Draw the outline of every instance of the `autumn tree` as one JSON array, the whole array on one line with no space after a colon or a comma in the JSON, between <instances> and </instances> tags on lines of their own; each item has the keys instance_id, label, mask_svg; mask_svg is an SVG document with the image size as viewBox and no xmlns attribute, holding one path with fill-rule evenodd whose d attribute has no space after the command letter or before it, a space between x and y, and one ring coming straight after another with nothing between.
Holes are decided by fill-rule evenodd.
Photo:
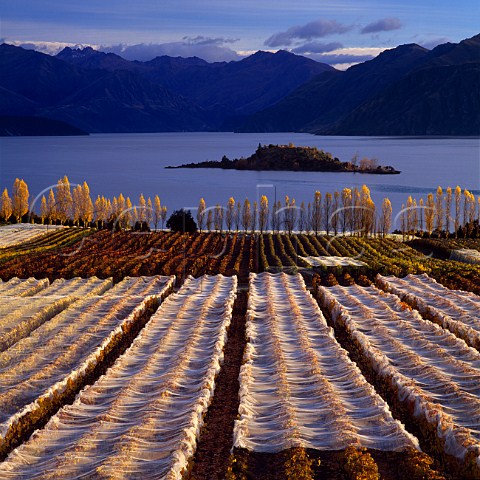
<instances>
[{"instance_id":1,"label":"autumn tree","mask_svg":"<svg viewBox=\"0 0 480 480\"><path fill-rule=\"evenodd\" d=\"M214 229L220 232L221 233L223 229L223 225L224 209L221 205L217 204L216 205L214 211L214 221L213 219L214 225Z\"/></svg>"},{"instance_id":2,"label":"autumn tree","mask_svg":"<svg viewBox=\"0 0 480 480\"><path fill-rule=\"evenodd\" d=\"M422 197L419 202L419 229L421 233L423 233L424 225L424 208L425 210L424 201Z\"/></svg>"},{"instance_id":3,"label":"autumn tree","mask_svg":"<svg viewBox=\"0 0 480 480\"><path fill-rule=\"evenodd\" d=\"M226 210L225 215L225 221L228 232L231 232L233 224L234 224L235 210L235 201L233 197L230 197L228 201Z\"/></svg>"},{"instance_id":4,"label":"autumn tree","mask_svg":"<svg viewBox=\"0 0 480 480\"><path fill-rule=\"evenodd\" d=\"M202 231L205 227L205 223L206 219L205 216L206 204L204 198L201 198L199 202L199 203L196 216L197 220L198 229L199 229L201 233Z\"/></svg>"},{"instance_id":5,"label":"autumn tree","mask_svg":"<svg viewBox=\"0 0 480 480\"><path fill-rule=\"evenodd\" d=\"M333 201L332 226L335 237L338 233L338 232L340 221L340 211L339 213L340 206L340 193L337 191L334 192Z\"/></svg>"},{"instance_id":6,"label":"autumn tree","mask_svg":"<svg viewBox=\"0 0 480 480\"><path fill-rule=\"evenodd\" d=\"M0 214L1 218L5 221L8 221L11 216L13 212L12 200L11 199L8 193L8 192L7 188L5 188L2 194L0 202Z\"/></svg>"},{"instance_id":7,"label":"autumn tree","mask_svg":"<svg viewBox=\"0 0 480 480\"><path fill-rule=\"evenodd\" d=\"M13 214L19 224L24 216L28 212L29 208L29 193L27 184L21 179L16 178L13 186L12 193L12 204Z\"/></svg>"},{"instance_id":8,"label":"autumn tree","mask_svg":"<svg viewBox=\"0 0 480 480\"><path fill-rule=\"evenodd\" d=\"M234 223L236 232L238 232L240 227L242 215L241 211L242 207L240 200L236 205L237 205L236 211L235 212Z\"/></svg>"},{"instance_id":9,"label":"autumn tree","mask_svg":"<svg viewBox=\"0 0 480 480\"><path fill-rule=\"evenodd\" d=\"M460 221L461 199L461 193L462 193L461 189L458 185L455 189L454 193L455 203L455 222L454 226L455 232L455 238L457 238L458 232L460 225Z\"/></svg>"},{"instance_id":10,"label":"autumn tree","mask_svg":"<svg viewBox=\"0 0 480 480\"><path fill-rule=\"evenodd\" d=\"M425 211L425 228L430 236L432 232L434 227L435 209L435 205L434 198L432 193L428 193Z\"/></svg>"},{"instance_id":11,"label":"autumn tree","mask_svg":"<svg viewBox=\"0 0 480 480\"><path fill-rule=\"evenodd\" d=\"M63 178L59 179L56 188L56 215L58 220L60 220L61 224L65 224L68 219L72 217L72 205L73 201L68 177L65 175Z\"/></svg>"},{"instance_id":12,"label":"autumn tree","mask_svg":"<svg viewBox=\"0 0 480 480\"><path fill-rule=\"evenodd\" d=\"M251 227L252 233L253 235L255 232L257 227L258 217L258 206L257 201L254 201L252 213L252 223Z\"/></svg>"},{"instance_id":13,"label":"autumn tree","mask_svg":"<svg viewBox=\"0 0 480 480\"><path fill-rule=\"evenodd\" d=\"M447 187L446 191L445 200L445 229L448 237L450 230L452 199L452 191L451 187Z\"/></svg>"},{"instance_id":14,"label":"autumn tree","mask_svg":"<svg viewBox=\"0 0 480 480\"><path fill-rule=\"evenodd\" d=\"M438 186L436 191L435 212L435 229L439 230L440 232L443 228L444 209L443 208L443 192L442 187Z\"/></svg>"},{"instance_id":15,"label":"autumn tree","mask_svg":"<svg viewBox=\"0 0 480 480\"><path fill-rule=\"evenodd\" d=\"M124 214L125 222L125 228L132 228L135 226L137 219L136 212L133 208L132 202L130 198L131 197L127 197L125 201L125 216Z\"/></svg>"},{"instance_id":16,"label":"autumn tree","mask_svg":"<svg viewBox=\"0 0 480 480\"><path fill-rule=\"evenodd\" d=\"M322 196L320 192L316 191L314 195L314 199L311 210L311 218L310 225L311 223L311 228L317 237L317 235L321 229L322 221Z\"/></svg>"},{"instance_id":17,"label":"autumn tree","mask_svg":"<svg viewBox=\"0 0 480 480\"><path fill-rule=\"evenodd\" d=\"M268 198L264 195L260 198L259 219L258 224L260 232L261 233L268 228L268 221L269 213Z\"/></svg>"},{"instance_id":18,"label":"autumn tree","mask_svg":"<svg viewBox=\"0 0 480 480\"><path fill-rule=\"evenodd\" d=\"M143 193L141 193L139 198L138 211L138 221L142 224L147 221L146 220L146 201L144 197Z\"/></svg>"},{"instance_id":19,"label":"autumn tree","mask_svg":"<svg viewBox=\"0 0 480 480\"><path fill-rule=\"evenodd\" d=\"M40 207L40 214L41 224L44 225L45 223L45 221L48 216L48 212L47 201L45 195L42 195Z\"/></svg>"},{"instance_id":20,"label":"autumn tree","mask_svg":"<svg viewBox=\"0 0 480 480\"><path fill-rule=\"evenodd\" d=\"M52 188L49 191L47 202L48 215L47 216L50 224L55 223L58 218L57 213L57 208L55 196Z\"/></svg>"},{"instance_id":21,"label":"autumn tree","mask_svg":"<svg viewBox=\"0 0 480 480\"><path fill-rule=\"evenodd\" d=\"M352 190L349 188L343 188L341 195L342 207L341 224L342 234L345 234L346 231L351 222L351 218L353 213L352 210Z\"/></svg>"},{"instance_id":22,"label":"autumn tree","mask_svg":"<svg viewBox=\"0 0 480 480\"><path fill-rule=\"evenodd\" d=\"M167 206L163 205L161 210L161 214L162 230L164 229L164 225L167 217L167 210L168 212Z\"/></svg>"},{"instance_id":23,"label":"autumn tree","mask_svg":"<svg viewBox=\"0 0 480 480\"><path fill-rule=\"evenodd\" d=\"M85 180L81 188L81 218L85 227L87 225L92 221L93 217L93 205L90 194L90 190L86 181Z\"/></svg>"},{"instance_id":24,"label":"autumn tree","mask_svg":"<svg viewBox=\"0 0 480 480\"><path fill-rule=\"evenodd\" d=\"M150 197L149 196L147 200L146 215L146 221L148 226L150 226L153 220L154 214L154 212L152 202Z\"/></svg>"},{"instance_id":25,"label":"autumn tree","mask_svg":"<svg viewBox=\"0 0 480 480\"><path fill-rule=\"evenodd\" d=\"M154 227L156 231L158 228L158 223L160 222L161 216L161 210L162 210L160 198L157 194L154 198L153 215L153 217Z\"/></svg>"},{"instance_id":26,"label":"autumn tree","mask_svg":"<svg viewBox=\"0 0 480 480\"><path fill-rule=\"evenodd\" d=\"M301 204L298 217L298 229L300 233L303 233L307 228L307 212L305 206L305 204L302 200Z\"/></svg>"},{"instance_id":27,"label":"autumn tree","mask_svg":"<svg viewBox=\"0 0 480 480\"><path fill-rule=\"evenodd\" d=\"M332 203L332 194L329 192L327 192L324 199L323 206L323 223L326 234L328 236L330 231L331 223L331 217L333 204Z\"/></svg>"},{"instance_id":28,"label":"autumn tree","mask_svg":"<svg viewBox=\"0 0 480 480\"><path fill-rule=\"evenodd\" d=\"M382 203L382 207L380 219L380 230L383 237L385 237L388 233L390 231L392 219L392 206L390 201L388 198L384 198Z\"/></svg>"},{"instance_id":29,"label":"autumn tree","mask_svg":"<svg viewBox=\"0 0 480 480\"><path fill-rule=\"evenodd\" d=\"M248 199L249 198L246 198L243 205L242 212L241 220L243 231L244 229L245 233L250 229L252 221L252 218L251 205Z\"/></svg>"}]
</instances>

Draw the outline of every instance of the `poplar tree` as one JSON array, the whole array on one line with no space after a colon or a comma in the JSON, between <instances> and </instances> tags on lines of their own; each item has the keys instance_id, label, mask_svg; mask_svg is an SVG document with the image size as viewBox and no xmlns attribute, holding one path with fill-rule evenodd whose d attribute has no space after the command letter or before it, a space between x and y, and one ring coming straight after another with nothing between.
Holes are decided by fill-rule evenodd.
<instances>
[{"instance_id":1,"label":"poplar tree","mask_svg":"<svg viewBox=\"0 0 480 480\"><path fill-rule=\"evenodd\" d=\"M392 206L390 201L388 198L384 198L382 204L382 208L380 220L380 227L383 238L387 235L390 230L391 226L392 216Z\"/></svg>"},{"instance_id":2,"label":"poplar tree","mask_svg":"<svg viewBox=\"0 0 480 480\"><path fill-rule=\"evenodd\" d=\"M234 221L236 231L238 233L241 222L241 211L242 205L241 207L241 202L237 202L237 206L235 214Z\"/></svg>"},{"instance_id":3,"label":"poplar tree","mask_svg":"<svg viewBox=\"0 0 480 480\"><path fill-rule=\"evenodd\" d=\"M343 235L346 231L351 222L352 212L351 207L352 209L352 190L348 188L344 188L341 195L342 205L341 226Z\"/></svg>"},{"instance_id":4,"label":"poplar tree","mask_svg":"<svg viewBox=\"0 0 480 480\"><path fill-rule=\"evenodd\" d=\"M268 221L269 213L268 198L264 195L263 195L260 200L259 219L259 228L261 234L262 232L268 228Z\"/></svg>"},{"instance_id":5,"label":"poplar tree","mask_svg":"<svg viewBox=\"0 0 480 480\"><path fill-rule=\"evenodd\" d=\"M332 225L333 231L334 229L334 233L335 237L338 233L338 231L340 220L340 216L339 212L340 204L340 193L337 191L334 192L333 204Z\"/></svg>"},{"instance_id":6,"label":"poplar tree","mask_svg":"<svg viewBox=\"0 0 480 480\"><path fill-rule=\"evenodd\" d=\"M82 191L82 186L78 185L74 187L72 197L71 218L76 226L79 226L79 221L81 217L82 211L81 213Z\"/></svg>"},{"instance_id":7,"label":"poplar tree","mask_svg":"<svg viewBox=\"0 0 480 480\"><path fill-rule=\"evenodd\" d=\"M197 224L200 231L201 233L205 226L205 211L206 207L205 200L201 198L198 206L196 218L197 218Z\"/></svg>"},{"instance_id":8,"label":"poplar tree","mask_svg":"<svg viewBox=\"0 0 480 480\"><path fill-rule=\"evenodd\" d=\"M72 196L70 188L70 184L67 176L66 175L58 181L56 188L56 215L58 220L63 224L72 216L72 202L73 204Z\"/></svg>"},{"instance_id":9,"label":"poplar tree","mask_svg":"<svg viewBox=\"0 0 480 480\"><path fill-rule=\"evenodd\" d=\"M252 220L252 234L254 234L257 227L258 215L258 205L256 201L255 200L253 205Z\"/></svg>"},{"instance_id":10,"label":"poplar tree","mask_svg":"<svg viewBox=\"0 0 480 480\"><path fill-rule=\"evenodd\" d=\"M207 228L210 233L212 228L213 222L212 211L211 209L209 210L208 211L206 223Z\"/></svg>"},{"instance_id":11,"label":"poplar tree","mask_svg":"<svg viewBox=\"0 0 480 480\"><path fill-rule=\"evenodd\" d=\"M154 213L153 211L154 217L154 222L155 230L159 229L158 228L158 224L161 218L161 203L160 199L158 195L156 195L154 199Z\"/></svg>"},{"instance_id":12,"label":"poplar tree","mask_svg":"<svg viewBox=\"0 0 480 480\"><path fill-rule=\"evenodd\" d=\"M162 225L162 229L164 228L164 224L166 220L167 216L167 206L162 206L161 217Z\"/></svg>"},{"instance_id":13,"label":"poplar tree","mask_svg":"<svg viewBox=\"0 0 480 480\"><path fill-rule=\"evenodd\" d=\"M443 228L444 209L443 208L443 192L442 187L438 186L436 191L435 212L435 228L440 232Z\"/></svg>"},{"instance_id":14,"label":"poplar tree","mask_svg":"<svg viewBox=\"0 0 480 480\"><path fill-rule=\"evenodd\" d=\"M135 226L136 220L134 216L135 212L132 207L132 203L130 198L128 197L127 196L125 203L125 224L126 228L132 228Z\"/></svg>"},{"instance_id":15,"label":"poplar tree","mask_svg":"<svg viewBox=\"0 0 480 480\"><path fill-rule=\"evenodd\" d=\"M149 228L151 224L152 223L154 214L152 202L150 197L149 196L147 200L146 215L146 221Z\"/></svg>"},{"instance_id":16,"label":"poplar tree","mask_svg":"<svg viewBox=\"0 0 480 480\"><path fill-rule=\"evenodd\" d=\"M455 204L455 238L457 238L460 225L460 221L461 199L461 189L458 185L454 190Z\"/></svg>"},{"instance_id":17,"label":"poplar tree","mask_svg":"<svg viewBox=\"0 0 480 480\"><path fill-rule=\"evenodd\" d=\"M138 217L138 221L142 224L147 221L146 220L146 201L143 195L143 193L141 193L139 198Z\"/></svg>"},{"instance_id":18,"label":"poplar tree","mask_svg":"<svg viewBox=\"0 0 480 480\"><path fill-rule=\"evenodd\" d=\"M323 223L326 233L327 237L329 234L331 224L332 202L332 194L329 192L327 192L324 199L323 208L323 216L324 220Z\"/></svg>"},{"instance_id":19,"label":"poplar tree","mask_svg":"<svg viewBox=\"0 0 480 480\"><path fill-rule=\"evenodd\" d=\"M45 195L43 195L41 199L40 209L40 213L41 223L43 225L45 224L45 220L48 216L48 212L47 201Z\"/></svg>"},{"instance_id":20,"label":"poplar tree","mask_svg":"<svg viewBox=\"0 0 480 480\"><path fill-rule=\"evenodd\" d=\"M248 199L249 198L246 198L243 205L241 219L241 223L244 231L247 233L251 226L252 220L251 204L250 203Z\"/></svg>"},{"instance_id":21,"label":"poplar tree","mask_svg":"<svg viewBox=\"0 0 480 480\"><path fill-rule=\"evenodd\" d=\"M12 202L13 214L16 219L17 223L21 222L23 216L28 213L29 207L29 194L27 184L21 179L16 178L13 186L12 193Z\"/></svg>"},{"instance_id":22,"label":"poplar tree","mask_svg":"<svg viewBox=\"0 0 480 480\"><path fill-rule=\"evenodd\" d=\"M81 188L82 195L81 198L81 217L85 228L92 220L93 218L93 204L91 199L90 192L88 185L85 180Z\"/></svg>"},{"instance_id":23,"label":"poplar tree","mask_svg":"<svg viewBox=\"0 0 480 480\"><path fill-rule=\"evenodd\" d=\"M224 211L223 207L218 204L216 204L214 211L214 229L222 233L223 227L223 223Z\"/></svg>"},{"instance_id":24,"label":"poplar tree","mask_svg":"<svg viewBox=\"0 0 480 480\"><path fill-rule=\"evenodd\" d=\"M311 214L311 226L316 236L317 236L321 228L322 222L322 196L320 192L316 191L314 195L314 200L312 205Z\"/></svg>"},{"instance_id":25,"label":"poplar tree","mask_svg":"<svg viewBox=\"0 0 480 480\"><path fill-rule=\"evenodd\" d=\"M230 197L227 204L227 208L225 214L225 219L226 225L228 232L231 232L233 224L234 224L235 210L235 201L233 197Z\"/></svg>"},{"instance_id":26,"label":"poplar tree","mask_svg":"<svg viewBox=\"0 0 480 480\"><path fill-rule=\"evenodd\" d=\"M48 196L47 202L48 214L49 223L51 224L55 222L58 219L57 214L57 207L55 198L54 193L52 189L50 189Z\"/></svg>"},{"instance_id":27,"label":"poplar tree","mask_svg":"<svg viewBox=\"0 0 480 480\"><path fill-rule=\"evenodd\" d=\"M447 235L447 237L450 231L451 214L452 200L452 191L451 187L447 187L446 191L445 200L445 228Z\"/></svg>"},{"instance_id":28,"label":"poplar tree","mask_svg":"<svg viewBox=\"0 0 480 480\"><path fill-rule=\"evenodd\" d=\"M11 216L13 212L12 200L11 199L8 193L8 192L7 188L5 188L2 194L0 204L0 216L1 216L3 220L7 222Z\"/></svg>"},{"instance_id":29,"label":"poplar tree","mask_svg":"<svg viewBox=\"0 0 480 480\"><path fill-rule=\"evenodd\" d=\"M427 197L426 207L425 212L425 228L430 236L432 232L434 227L435 207L434 198L432 193L429 193Z\"/></svg>"},{"instance_id":30,"label":"poplar tree","mask_svg":"<svg viewBox=\"0 0 480 480\"><path fill-rule=\"evenodd\" d=\"M302 233L306 230L307 218L307 213L305 207L304 201L302 201L300 208L299 214L298 225L299 232Z\"/></svg>"}]
</instances>

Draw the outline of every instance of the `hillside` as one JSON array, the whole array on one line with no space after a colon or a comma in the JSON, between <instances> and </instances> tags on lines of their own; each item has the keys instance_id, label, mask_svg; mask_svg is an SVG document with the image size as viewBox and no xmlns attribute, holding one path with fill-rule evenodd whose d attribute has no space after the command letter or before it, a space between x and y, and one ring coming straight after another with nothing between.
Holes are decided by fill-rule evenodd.
<instances>
[{"instance_id":1,"label":"hillside","mask_svg":"<svg viewBox=\"0 0 480 480\"><path fill-rule=\"evenodd\" d=\"M59 136L82 135L88 135L87 133L64 122L47 119L39 117L21 116L14 117L10 116L4 116L0 115L0 136Z\"/></svg>"},{"instance_id":2,"label":"hillside","mask_svg":"<svg viewBox=\"0 0 480 480\"><path fill-rule=\"evenodd\" d=\"M249 117L236 127L236 131L301 131L330 135L468 135L480 133L480 114L477 106L480 101L478 67L480 63L480 35L456 44L443 44L430 51L416 44L404 45L384 52L372 60L354 66L343 72L337 72L333 75L319 75L273 106Z\"/></svg>"}]
</instances>

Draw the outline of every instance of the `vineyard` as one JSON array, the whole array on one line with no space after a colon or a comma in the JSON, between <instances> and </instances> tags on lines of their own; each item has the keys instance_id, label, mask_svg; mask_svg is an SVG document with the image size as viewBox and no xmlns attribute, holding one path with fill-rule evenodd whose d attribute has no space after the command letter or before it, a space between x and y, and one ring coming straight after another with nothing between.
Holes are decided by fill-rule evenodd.
<instances>
[{"instance_id":1,"label":"vineyard","mask_svg":"<svg viewBox=\"0 0 480 480\"><path fill-rule=\"evenodd\" d=\"M142 233L62 227L0 248L0 478L156 478L194 480L301 479L480 479L480 265L450 259L450 251L475 248L476 240L457 239L404 242L389 238L268 233Z\"/></svg>"}]
</instances>

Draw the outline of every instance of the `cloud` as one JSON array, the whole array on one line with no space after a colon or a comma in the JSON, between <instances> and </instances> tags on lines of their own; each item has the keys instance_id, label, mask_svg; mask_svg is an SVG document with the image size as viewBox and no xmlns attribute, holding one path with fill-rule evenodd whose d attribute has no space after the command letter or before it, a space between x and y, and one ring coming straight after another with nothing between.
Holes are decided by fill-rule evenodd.
<instances>
[{"instance_id":1,"label":"cloud","mask_svg":"<svg viewBox=\"0 0 480 480\"><path fill-rule=\"evenodd\" d=\"M374 33L384 31L389 31L399 29L403 26L401 22L398 18L392 17L388 17L390 18L385 18L369 24L364 27L361 31L362 34L370 33Z\"/></svg>"},{"instance_id":2,"label":"cloud","mask_svg":"<svg viewBox=\"0 0 480 480\"><path fill-rule=\"evenodd\" d=\"M421 42L419 42L420 45L430 50L441 44L443 44L451 41L449 38L445 37L438 37L440 38L432 39L427 41Z\"/></svg>"},{"instance_id":3,"label":"cloud","mask_svg":"<svg viewBox=\"0 0 480 480\"><path fill-rule=\"evenodd\" d=\"M218 43L218 39L204 39L196 42L187 41L163 43L162 44L150 43L144 43L133 45L120 44L108 46L100 46L101 51L114 53L128 60L149 61L156 57L165 55L175 57L191 57L196 56L210 62L217 62L237 60L242 57L233 50Z\"/></svg>"},{"instance_id":4,"label":"cloud","mask_svg":"<svg viewBox=\"0 0 480 480\"><path fill-rule=\"evenodd\" d=\"M235 43L239 41L239 39L235 39L223 37L218 37L214 38L202 36L201 35L194 37L190 37L186 36L181 39L185 42L189 44L202 45L216 45L231 44Z\"/></svg>"},{"instance_id":5,"label":"cloud","mask_svg":"<svg viewBox=\"0 0 480 480\"><path fill-rule=\"evenodd\" d=\"M339 23L335 20L324 20L320 19L303 25L294 26L283 32L276 33L263 42L265 45L270 47L289 46L297 40L310 40L327 36L333 34L342 34L352 29L353 27L344 25Z\"/></svg>"},{"instance_id":6,"label":"cloud","mask_svg":"<svg viewBox=\"0 0 480 480\"><path fill-rule=\"evenodd\" d=\"M303 45L297 47L291 50L292 52L297 54L314 53L324 53L343 48L342 44L338 42L325 43L315 42L310 42Z\"/></svg>"},{"instance_id":7,"label":"cloud","mask_svg":"<svg viewBox=\"0 0 480 480\"><path fill-rule=\"evenodd\" d=\"M304 54L304 56L319 62L328 64L339 70L344 70L356 64L370 60L374 58L387 48L369 47L346 47L322 53L313 53L313 52Z\"/></svg>"},{"instance_id":8,"label":"cloud","mask_svg":"<svg viewBox=\"0 0 480 480\"><path fill-rule=\"evenodd\" d=\"M99 49L97 45L83 44L79 44L63 42L30 41L19 41L9 40L3 39L6 43L23 48L29 50L34 50L43 53L51 55L55 55L66 47L77 48L84 48L90 46L95 49Z\"/></svg>"}]
</instances>

